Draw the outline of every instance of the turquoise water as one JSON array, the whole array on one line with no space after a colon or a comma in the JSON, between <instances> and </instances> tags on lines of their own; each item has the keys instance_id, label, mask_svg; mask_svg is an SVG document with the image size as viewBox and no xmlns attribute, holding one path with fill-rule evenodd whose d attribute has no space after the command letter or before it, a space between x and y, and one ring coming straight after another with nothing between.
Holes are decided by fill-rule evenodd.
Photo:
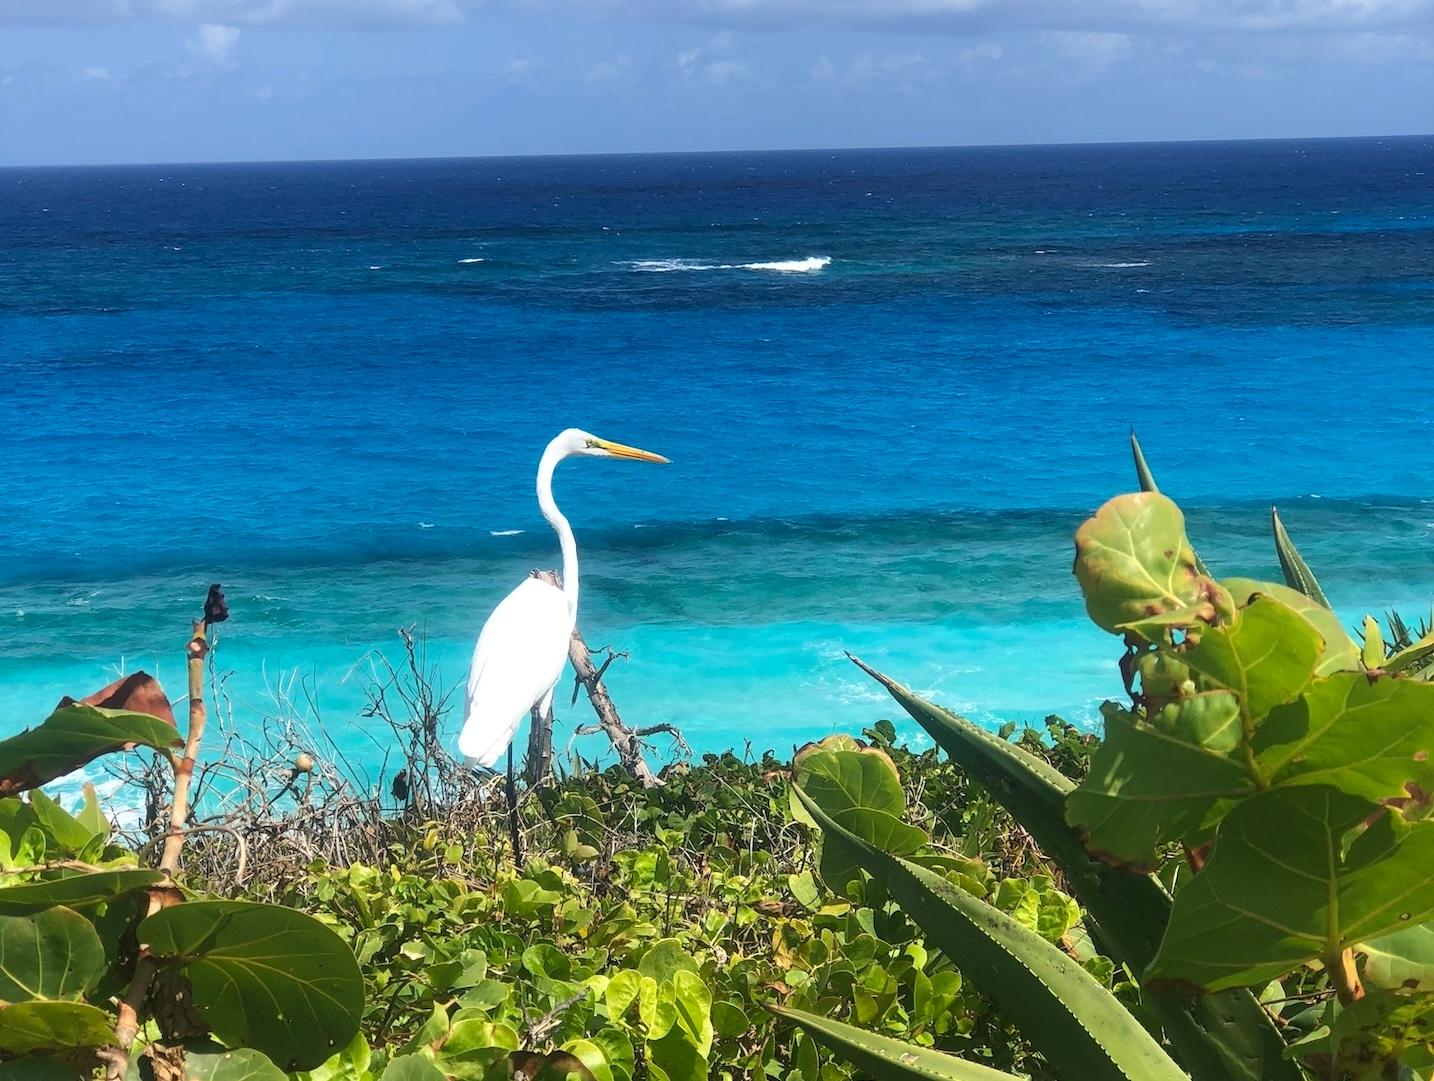
<instances>
[{"instance_id":1,"label":"turquoise water","mask_svg":"<svg viewBox=\"0 0 1434 1081\"><path fill-rule=\"evenodd\" d=\"M239 726L296 697L354 757L378 762L386 735L359 712L373 649L396 655L396 626L418 624L441 679L458 682L485 614L530 567L556 564L556 547L532 500L532 472L546 439L569 424L670 455L669 468L583 460L559 468L557 498L577 528L585 573L582 624L589 640L629 652L610 672L611 693L630 721L677 723L698 750L777 748L890 715L888 704L845 658L846 650L988 723L1060 712L1089 723L1099 698L1119 691L1111 642L1085 625L1070 570L1070 532L1105 497L1132 485L1125 434L1136 426L1165 489L1187 503L1200 550L1222 568L1275 575L1266 514L1274 500L1345 617L1396 605L1422 615L1434 593L1434 506L1425 468L1434 324L1434 139L1161 146L0 171L0 449L8 466L0 475L0 726L13 731L121 669L148 668L178 693L186 628L210 581L224 582L232 611L216 658ZM559 710L559 743L589 713L583 701Z\"/></svg>"}]
</instances>

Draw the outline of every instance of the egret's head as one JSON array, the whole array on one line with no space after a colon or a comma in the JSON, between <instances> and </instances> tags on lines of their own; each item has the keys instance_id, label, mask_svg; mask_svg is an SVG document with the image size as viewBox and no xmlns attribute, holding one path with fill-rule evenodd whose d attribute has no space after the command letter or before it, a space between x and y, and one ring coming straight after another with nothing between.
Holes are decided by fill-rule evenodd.
<instances>
[{"instance_id":1,"label":"egret's head","mask_svg":"<svg viewBox=\"0 0 1434 1081\"><path fill-rule=\"evenodd\" d=\"M560 438L566 443L568 454L662 463L666 463L670 460L660 455L623 444L610 441L577 429L568 429Z\"/></svg>"}]
</instances>

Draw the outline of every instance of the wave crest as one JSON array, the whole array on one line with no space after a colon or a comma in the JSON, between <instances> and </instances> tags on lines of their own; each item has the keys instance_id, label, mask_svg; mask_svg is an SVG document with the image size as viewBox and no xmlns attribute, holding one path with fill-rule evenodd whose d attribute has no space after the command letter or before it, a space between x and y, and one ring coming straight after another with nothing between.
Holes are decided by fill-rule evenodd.
<instances>
[{"instance_id":1,"label":"wave crest","mask_svg":"<svg viewBox=\"0 0 1434 1081\"><path fill-rule=\"evenodd\" d=\"M831 264L832 260L830 256L811 256L797 259L714 264L691 259L650 259L630 261L622 264L633 271L659 273L683 271L744 270L783 273L811 273L821 271Z\"/></svg>"}]
</instances>

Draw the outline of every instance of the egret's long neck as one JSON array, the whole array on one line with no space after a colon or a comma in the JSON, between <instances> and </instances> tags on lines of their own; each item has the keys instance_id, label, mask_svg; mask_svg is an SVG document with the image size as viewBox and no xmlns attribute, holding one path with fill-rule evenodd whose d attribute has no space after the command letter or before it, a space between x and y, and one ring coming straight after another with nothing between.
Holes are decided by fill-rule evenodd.
<instances>
[{"instance_id":1,"label":"egret's long neck","mask_svg":"<svg viewBox=\"0 0 1434 1081\"><path fill-rule=\"evenodd\" d=\"M543 455L538 469L536 487L538 502L543 515L558 536L562 555L562 578L563 590L571 612L576 613L579 594L579 566L575 539L569 522L559 509L553 497L552 482L555 467L566 455L563 449L551 443Z\"/></svg>"}]
</instances>

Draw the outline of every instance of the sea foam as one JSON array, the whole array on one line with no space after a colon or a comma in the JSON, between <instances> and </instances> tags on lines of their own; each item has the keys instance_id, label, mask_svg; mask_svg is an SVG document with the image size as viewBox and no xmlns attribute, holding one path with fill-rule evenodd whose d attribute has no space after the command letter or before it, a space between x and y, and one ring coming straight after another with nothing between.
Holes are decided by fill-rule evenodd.
<instances>
[{"instance_id":1,"label":"sea foam","mask_svg":"<svg viewBox=\"0 0 1434 1081\"><path fill-rule=\"evenodd\" d=\"M621 264L634 271L651 272L734 270L763 271L782 273L810 273L822 270L831 264L832 260L829 256L811 256L798 259L736 263L708 263L690 259L652 259L631 261Z\"/></svg>"}]
</instances>

